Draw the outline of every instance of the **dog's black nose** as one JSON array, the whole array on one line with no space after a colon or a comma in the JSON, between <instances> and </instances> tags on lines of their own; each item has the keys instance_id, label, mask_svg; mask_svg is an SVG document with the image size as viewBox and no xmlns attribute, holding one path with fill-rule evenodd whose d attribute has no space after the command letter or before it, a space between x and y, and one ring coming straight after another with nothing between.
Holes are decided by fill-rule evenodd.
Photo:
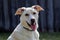
<instances>
[{"instance_id":1,"label":"dog's black nose","mask_svg":"<svg viewBox=\"0 0 60 40\"><path fill-rule=\"evenodd\" d=\"M35 19L31 19L31 22L34 23L35 21Z\"/></svg>"}]
</instances>

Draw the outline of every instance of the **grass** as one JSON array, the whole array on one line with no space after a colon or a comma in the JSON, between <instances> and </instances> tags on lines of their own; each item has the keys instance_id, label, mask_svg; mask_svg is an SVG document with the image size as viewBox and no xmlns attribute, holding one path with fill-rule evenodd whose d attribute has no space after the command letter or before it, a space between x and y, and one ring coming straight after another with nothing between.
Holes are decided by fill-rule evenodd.
<instances>
[{"instance_id":1,"label":"grass","mask_svg":"<svg viewBox=\"0 0 60 40\"><path fill-rule=\"evenodd\" d=\"M60 33L40 33L40 40L60 40ZM10 34L11 33L0 33L0 40L6 40Z\"/></svg>"},{"instance_id":2,"label":"grass","mask_svg":"<svg viewBox=\"0 0 60 40\"><path fill-rule=\"evenodd\" d=\"M41 36L40 39L43 40L60 40L60 33L41 33L40 36Z\"/></svg>"},{"instance_id":3,"label":"grass","mask_svg":"<svg viewBox=\"0 0 60 40\"><path fill-rule=\"evenodd\" d=\"M10 34L11 33L0 33L0 40L7 40L7 39Z\"/></svg>"}]
</instances>

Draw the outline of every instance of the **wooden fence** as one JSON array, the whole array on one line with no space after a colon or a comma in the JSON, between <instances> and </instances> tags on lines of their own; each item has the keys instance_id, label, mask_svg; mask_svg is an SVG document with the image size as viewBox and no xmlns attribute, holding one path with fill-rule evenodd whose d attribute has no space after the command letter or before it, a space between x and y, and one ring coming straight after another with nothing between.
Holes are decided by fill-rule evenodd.
<instances>
[{"instance_id":1,"label":"wooden fence","mask_svg":"<svg viewBox=\"0 0 60 40\"><path fill-rule=\"evenodd\" d=\"M14 15L16 10L18 9L16 8L24 7L28 7L33 5L37 5L37 4L43 7L45 10L44 12L40 12L39 15L39 20L38 24L39 22L39 26L38 30L41 32L59 32L60 30L60 6L58 5L60 2L59 3L60 0L59 1L53 0L55 1L51 0L0 0L0 31L13 31L13 30L19 22L19 17Z\"/></svg>"}]
</instances>

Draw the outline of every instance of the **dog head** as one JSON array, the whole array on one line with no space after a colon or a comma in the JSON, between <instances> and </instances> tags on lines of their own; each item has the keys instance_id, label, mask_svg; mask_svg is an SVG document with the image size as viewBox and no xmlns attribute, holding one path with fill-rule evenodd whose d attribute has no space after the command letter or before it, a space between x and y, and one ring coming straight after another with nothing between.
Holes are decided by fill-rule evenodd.
<instances>
[{"instance_id":1,"label":"dog head","mask_svg":"<svg viewBox=\"0 0 60 40\"><path fill-rule=\"evenodd\" d=\"M15 14L16 15L21 15L20 19L21 23L24 27L29 29L30 30L36 30L38 27L38 22L37 24L38 20L38 15L39 11L43 11L44 9L38 5L33 5L35 6L24 8L26 7L18 8L18 9Z\"/></svg>"}]
</instances>

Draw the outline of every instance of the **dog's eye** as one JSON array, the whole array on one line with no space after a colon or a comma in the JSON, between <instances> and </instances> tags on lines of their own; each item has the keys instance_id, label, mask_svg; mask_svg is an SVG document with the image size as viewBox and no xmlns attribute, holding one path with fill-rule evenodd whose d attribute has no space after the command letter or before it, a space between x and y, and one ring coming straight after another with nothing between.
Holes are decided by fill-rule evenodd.
<instances>
[{"instance_id":1,"label":"dog's eye","mask_svg":"<svg viewBox=\"0 0 60 40\"><path fill-rule=\"evenodd\" d=\"M33 12L34 15L37 13Z\"/></svg>"},{"instance_id":2,"label":"dog's eye","mask_svg":"<svg viewBox=\"0 0 60 40\"><path fill-rule=\"evenodd\" d=\"M29 16L29 14L25 14L25 16Z\"/></svg>"}]
</instances>

